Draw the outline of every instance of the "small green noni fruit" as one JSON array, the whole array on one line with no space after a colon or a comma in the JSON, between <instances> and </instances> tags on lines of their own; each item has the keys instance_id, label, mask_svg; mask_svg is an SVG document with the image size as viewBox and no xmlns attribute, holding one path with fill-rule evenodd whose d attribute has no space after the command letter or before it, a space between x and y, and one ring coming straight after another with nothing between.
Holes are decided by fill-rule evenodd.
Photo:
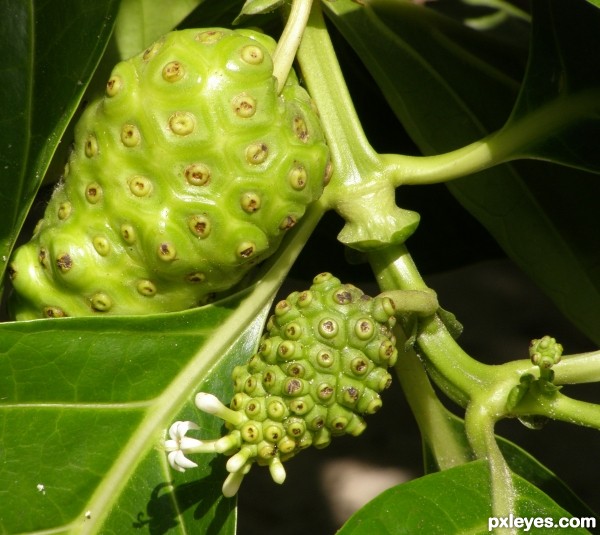
<instances>
[{"instance_id":1,"label":"small green noni fruit","mask_svg":"<svg viewBox=\"0 0 600 535\"><path fill-rule=\"evenodd\" d=\"M286 478L282 463L311 445L321 449L330 444L332 437L345 434L359 435L366 427L363 415L376 412L382 405L380 393L390 385L392 378L387 369L395 363L398 355L392 330L396 308L393 300L384 296L371 298L354 286L345 284L328 272L316 276L309 291L294 292L276 305L258 350L245 365L236 367L233 372L234 394L229 408L224 406L212 394L201 393L196 396L196 405L203 411L218 415L225 420L230 433L215 441L203 441L185 436L188 430L199 428L192 422L177 422L171 426L166 446L172 467L181 470L197 465L185 457L186 453L217 451L231 456L226 464L230 474L223 487L224 495L235 495L243 476L254 463L268 466L275 481L281 483Z\"/></svg>"},{"instance_id":2,"label":"small green noni fruit","mask_svg":"<svg viewBox=\"0 0 600 535\"><path fill-rule=\"evenodd\" d=\"M316 111L309 96L292 72L278 95L271 56L276 42L257 31L214 28L186 30L169 33L138 55L115 66L103 97L88 105L76 127L74 147L64 173L30 242L16 250L9 268L15 292L10 305L16 319L105 314L143 314L181 310L203 304L211 294L232 288L252 266L274 253L286 231L302 217L308 204L319 198L329 172L328 151Z\"/></svg>"}]
</instances>

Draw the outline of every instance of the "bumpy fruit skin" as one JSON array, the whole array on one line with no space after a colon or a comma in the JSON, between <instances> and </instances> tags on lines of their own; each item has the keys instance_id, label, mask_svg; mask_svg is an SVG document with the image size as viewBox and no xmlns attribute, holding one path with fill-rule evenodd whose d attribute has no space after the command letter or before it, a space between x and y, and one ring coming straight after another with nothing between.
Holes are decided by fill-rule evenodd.
<instances>
[{"instance_id":1,"label":"bumpy fruit skin","mask_svg":"<svg viewBox=\"0 0 600 535\"><path fill-rule=\"evenodd\" d=\"M234 445L225 453L233 456L227 467L230 472L244 474L252 464L277 466L311 445L321 449L330 444L332 437L347 434L358 436L366 427L364 415L376 412L382 405L379 393L389 386L392 379L387 369L395 363L398 355L392 330L395 322L393 301L386 297L371 298L354 286L345 284L328 272L316 276L309 291L294 292L276 305L260 343L259 349L246 365L236 367L233 372L234 394L229 408L240 413L242 417L228 419L229 435L218 442Z\"/></svg>"},{"instance_id":2,"label":"bumpy fruit skin","mask_svg":"<svg viewBox=\"0 0 600 535\"><path fill-rule=\"evenodd\" d=\"M303 216L306 206L321 195L328 167L328 149L312 102L292 71L282 92L277 95L271 54L276 44L271 38L255 31L214 28L170 32L136 57L115 66L103 97L89 104L76 126L74 147L64 173L30 242L16 250L9 269L15 292L10 306L16 319L105 314L143 314L180 310L204 304L212 294L232 288L252 266L274 253L286 231Z\"/></svg>"}]
</instances>

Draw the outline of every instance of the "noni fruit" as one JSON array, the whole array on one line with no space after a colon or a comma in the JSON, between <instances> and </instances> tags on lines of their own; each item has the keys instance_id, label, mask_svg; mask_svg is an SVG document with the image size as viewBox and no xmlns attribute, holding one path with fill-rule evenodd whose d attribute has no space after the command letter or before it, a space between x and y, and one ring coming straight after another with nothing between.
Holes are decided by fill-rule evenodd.
<instances>
[{"instance_id":1,"label":"noni fruit","mask_svg":"<svg viewBox=\"0 0 600 535\"><path fill-rule=\"evenodd\" d=\"M9 268L14 290L10 305L15 319L110 314L143 314L181 310L204 304L212 294L234 287L250 268L274 253L286 231L302 217L308 204L319 198L329 171L328 151L317 114L309 96L292 72L278 95L271 56L276 42L257 31L214 28L183 30L167 34L138 55L115 66L102 97L88 105L76 127L74 146L62 177L30 241L16 250Z\"/></svg>"},{"instance_id":2,"label":"noni fruit","mask_svg":"<svg viewBox=\"0 0 600 535\"><path fill-rule=\"evenodd\" d=\"M212 394L200 393L196 396L196 407L225 419L229 433L218 440L205 441L186 436L187 430L199 428L192 422L175 422L171 427L165 444L171 466L180 471L197 465L185 454L203 452L218 452L231 456L227 463L227 469L230 473L223 487L224 494L230 496L236 493L243 477L254 463L268 466L274 481L282 483L286 475L282 463L310 445L320 448L326 447L334 436L346 434L359 435L366 427L363 415L376 412L382 405L380 393L390 385L392 378L387 369L395 363L398 355L393 331L396 308L394 301L388 296L369 297L353 285L345 284L328 272L316 276L309 291L294 292L276 305L258 350L245 365L233 369L234 395L229 407L224 406Z\"/></svg>"}]
</instances>

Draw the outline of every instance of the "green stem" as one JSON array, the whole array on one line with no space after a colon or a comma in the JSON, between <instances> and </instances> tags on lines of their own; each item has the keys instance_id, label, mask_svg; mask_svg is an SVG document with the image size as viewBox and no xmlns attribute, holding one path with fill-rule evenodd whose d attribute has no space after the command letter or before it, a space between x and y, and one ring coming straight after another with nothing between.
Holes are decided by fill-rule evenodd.
<instances>
[{"instance_id":1,"label":"green stem","mask_svg":"<svg viewBox=\"0 0 600 535\"><path fill-rule=\"evenodd\" d=\"M418 339L419 347L426 357L428 369L440 387L455 401L463 405L467 404L469 399L485 385L489 385L494 375L489 366L481 363L466 354L455 341L438 316L434 316L422 322L420 335ZM369 253L369 259L381 290L426 290L427 286L418 271L405 247L401 245L395 245Z\"/></svg>"},{"instance_id":2,"label":"green stem","mask_svg":"<svg viewBox=\"0 0 600 535\"><path fill-rule=\"evenodd\" d=\"M536 110L519 117L511 117L503 128L469 145L443 154L428 156L408 156L392 154L382 155L382 160L389 170L395 186L438 183L455 179L504 163L521 158L536 157L537 146L552 135L556 135L573 123L589 117L590 110L594 110L600 97L598 90L585 90L552 101Z\"/></svg>"},{"instance_id":3,"label":"green stem","mask_svg":"<svg viewBox=\"0 0 600 535\"><path fill-rule=\"evenodd\" d=\"M273 54L273 74L278 81L277 90L278 94L282 91L296 55L305 28L310 14L312 4L312 0L294 0L291 9L287 22L281 35L276 48Z\"/></svg>"},{"instance_id":4,"label":"green stem","mask_svg":"<svg viewBox=\"0 0 600 535\"><path fill-rule=\"evenodd\" d=\"M496 421L495 415L489 411L488 400L484 399L482 403L475 401L470 404L465 414L465 428L470 442L478 458L486 459L489 464L491 486L490 490L492 501L492 511L494 517L506 517L515 512L515 492L511 472L499 448L495 438L494 429ZM495 533L511 533L510 530L500 531Z\"/></svg>"},{"instance_id":5,"label":"green stem","mask_svg":"<svg viewBox=\"0 0 600 535\"><path fill-rule=\"evenodd\" d=\"M323 205L338 212L347 221L338 238L341 242L361 250L378 246L382 244L406 239L416 228L419 218L417 214L397 207L395 201L395 190L381 158L370 145L360 123L342 73L322 15L320 4L315 3L297 55L305 84L318 109L330 150L333 170L332 178L321 199Z\"/></svg>"},{"instance_id":6,"label":"green stem","mask_svg":"<svg viewBox=\"0 0 600 535\"><path fill-rule=\"evenodd\" d=\"M600 350L579 355L563 356L560 362L553 366L554 374L554 383L558 385L588 383L600 381Z\"/></svg>"},{"instance_id":7,"label":"green stem","mask_svg":"<svg viewBox=\"0 0 600 535\"><path fill-rule=\"evenodd\" d=\"M380 167L379 156L370 146L357 115L323 19L320 3L314 4L297 57L303 76L304 82L311 96L318 106L322 124L332 151L334 174L333 182L336 175L342 180L350 184L361 181L360 174L356 172L359 163L363 161L369 166Z\"/></svg>"},{"instance_id":8,"label":"green stem","mask_svg":"<svg viewBox=\"0 0 600 535\"><path fill-rule=\"evenodd\" d=\"M442 470L471 461L473 457L469 445L462 429L457 428L456 417L449 412L440 401L434 390L421 362L413 350L402 352L395 366L396 373L401 386L419 428L423 441L435 459L438 469Z\"/></svg>"},{"instance_id":9,"label":"green stem","mask_svg":"<svg viewBox=\"0 0 600 535\"><path fill-rule=\"evenodd\" d=\"M538 392L534 392L527 395L523 401L519 404L513 413L518 416L533 415L545 416L552 419L600 430L600 407L596 404L579 400L557 393L553 397L548 397Z\"/></svg>"}]
</instances>

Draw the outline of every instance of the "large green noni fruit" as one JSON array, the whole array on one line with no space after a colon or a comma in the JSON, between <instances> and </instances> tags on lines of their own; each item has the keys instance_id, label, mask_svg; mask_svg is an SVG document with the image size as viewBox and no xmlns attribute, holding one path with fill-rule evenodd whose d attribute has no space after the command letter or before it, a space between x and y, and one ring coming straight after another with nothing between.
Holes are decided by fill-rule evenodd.
<instances>
[{"instance_id":1,"label":"large green noni fruit","mask_svg":"<svg viewBox=\"0 0 600 535\"><path fill-rule=\"evenodd\" d=\"M226 464L230 474L223 488L225 495L235 494L243 476L253 464L268 466L275 481L281 483L286 476L282 463L309 446L323 448L330 444L332 437L347 434L357 436L366 429L364 415L375 413L383 405L379 394L390 385L392 378L387 369L397 361L396 340L392 329L396 322L396 304L387 296L369 297L354 285L344 284L330 273L322 273L315 278L309 290L293 293L276 305L258 350L245 365L237 366L233 372L234 394L229 407L218 408L218 400L209 394L199 393L195 404L202 410L224 418L230 433L215 441L198 440L184 436L188 429L198 429L192 422L177 422L171 427L166 445L172 466L179 471L196 465L183 455L189 453L215 451L231 456Z\"/></svg>"},{"instance_id":2,"label":"large green noni fruit","mask_svg":"<svg viewBox=\"0 0 600 535\"><path fill-rule=\"evenodd\" d=\"M291 72L281 93L277 93L271 54L276 44L271 38L255 31L216 28L170 32L138 55L115 66L103 96L88 106L76 126L74 147L64 173L30 242L16 250L9 268L14 291L10 306L16 319L105 314L142 314L180 310L204 304L211 294L232 288L252 266L274 253L286 231L302 217L308 204L319 198L329 172L328 151L312 100Z\"/></svg>"}]
</instances>

